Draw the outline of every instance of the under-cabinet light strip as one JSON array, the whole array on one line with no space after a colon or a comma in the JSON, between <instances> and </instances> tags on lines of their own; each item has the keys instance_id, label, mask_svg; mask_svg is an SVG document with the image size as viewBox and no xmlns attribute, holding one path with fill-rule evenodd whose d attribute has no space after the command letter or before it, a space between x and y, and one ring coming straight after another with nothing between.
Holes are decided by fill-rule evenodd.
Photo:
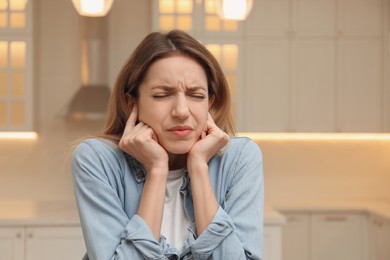
<instances>
[{"instance_id":1,"label":"under-cabinet light strip","mask_svg":"<svg viewBox=\"0 0 390 260\"><path fill-rule=\"evenodd\" d=\"M379 140L377 141L386 140L390 140L390 134L384 133L271 133L249 132L241 132L236 135L239 136L246 136L254 140L315 140L330 140L328 141L337 140L355 140L370 141Z\"/></svg>"},{"instance_id":2,"label":"under-cabinet light strip","mask_svg":"<svg viewBox=\"0 0 390 260\"><path fill-rule=\"evenodd\" d=\"M36 132L0 132L0 139L37 139L38 135Z\"/></svg>"}]
</instances>

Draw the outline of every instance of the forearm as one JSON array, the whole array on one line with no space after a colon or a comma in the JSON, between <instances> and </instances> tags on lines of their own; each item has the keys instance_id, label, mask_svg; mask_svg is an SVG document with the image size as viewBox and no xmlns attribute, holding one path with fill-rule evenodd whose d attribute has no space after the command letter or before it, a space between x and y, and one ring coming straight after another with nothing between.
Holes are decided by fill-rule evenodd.
<instances>
[{"instance_id":1,"label":"forearm","mask_svg":"<svg viewBox=\"0 0 390 260\"><path fill-rule=\"evenodd\" d=\"M209 225L218 209L218 205L208 173L208 164L196 163L190 166L189 171L190 176L191 180L191 186L195 216L195 221L197 229L197 235L199 236Z\"/></svg>"},{"instance_id":2,"label":"forearm","mask_svg":"<svg viewBox=\"0 0 390 260\"><path fill-rule=\"evenodd\" d=\"M232 218L226 212L222 207L219 207L211 223L207 228L199 237L194 234L190 241L192 254L195 260L205 259L206 256L216 260L221 259L254 259L258 260L261 259L262 245L262 222L251 219L252 220L245 221L251 226L250 230L245 230L245 240L239 239L242 230L237 229ZM250 224L255 222L255 225Z\"/></svg>"},{"instance_id":3,"label":"forearm","mask_svg":"<svg viewBox=\"0 0 390 260\"><path fill-rule=\"evenodd\" d=\"M143 219L152 231L154 236L157 241L159 241L160 235L161 227L164 205L164 201L166 189L166 185L167 175L168 169L159 169L157 170L153 170L148 173L143 189L139 205L137 214Z\"/></svg>"}]
</instances>

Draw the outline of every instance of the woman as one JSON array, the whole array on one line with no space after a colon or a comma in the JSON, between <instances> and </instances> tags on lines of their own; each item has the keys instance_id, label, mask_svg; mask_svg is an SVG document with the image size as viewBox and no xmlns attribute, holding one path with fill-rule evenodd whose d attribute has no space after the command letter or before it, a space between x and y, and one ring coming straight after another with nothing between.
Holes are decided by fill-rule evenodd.
<instances>
[{"instance_id":1,"label":"woman","mask_svg":"<svg viewBox=\"0 0 390 260\"><path fill-rule=\"evenodd\" d=\"M72 162L75 193L87 250L86 259L260 259L262 254L263 194L262 158L258 146L247 138L229 137L227 133L234 135L230 114L230 99L227 82L217 62L204 46L184 32L172 31L166 34L151 33L140 44L120 72L111 96L106 127L101 136L84 140L74 151Z\"/></svg>"}]
</instances>

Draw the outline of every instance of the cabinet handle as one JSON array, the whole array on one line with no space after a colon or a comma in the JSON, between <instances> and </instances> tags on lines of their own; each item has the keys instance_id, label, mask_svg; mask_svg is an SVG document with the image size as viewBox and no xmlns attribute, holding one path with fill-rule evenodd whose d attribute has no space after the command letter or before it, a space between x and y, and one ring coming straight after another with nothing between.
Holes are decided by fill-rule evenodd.
<instances>
[{"instance_id":1,"label":"cabinet handle","mask_svg":"<svg viewBox=\"0 0 390 260\"><path fill-rule=\"evenodd\" d=\"M383 221L379 220L375 220L374 223L376 226L381 227L383 226Z\"/></svg>"},{"instance_id":2,"label":"cabinet handle","mask_svg":"<svg viewBox=\"0 0 390 260\"><path fill-rule=\"evenodd\" d=\"M324 219L329 222L343 221L347 221L348 217L347 219L347 216L328 216Z\"/></svg>"},{"instance_id":3,"label":"cabinet handle","mask_svg":"<svg viewBox=\"0 0 390 260\"><path fill-rule=\"evenodd\" d=\"M288 222L293 222L297 219L295 217L289 216L287 219Z\"/></svg>"}]
</instances>

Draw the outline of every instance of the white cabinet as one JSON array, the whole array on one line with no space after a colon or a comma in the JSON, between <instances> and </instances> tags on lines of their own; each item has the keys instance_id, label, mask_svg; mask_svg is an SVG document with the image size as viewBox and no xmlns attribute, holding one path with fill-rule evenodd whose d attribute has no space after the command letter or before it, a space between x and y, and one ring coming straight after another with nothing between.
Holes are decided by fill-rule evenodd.
<instances>
[{"instance_id":1,"label":"white cabinet","mask_svg":"<svg viewBox=\"0 0 390 260\"><path fill-rule=\"evenodd\" d=\"M311 259L316 260L343 260L347 259L362 260L366 260L366 242L365 240L367 236L366 231L366 217L362 214L350 214L333 213L329 214L311 214Z\"/></svg>"},{"instance_id":2,"label":"white cabinet","mask_svg":"<svg viewBox=\"0 0 390 260\"><path fill-rule=\"evenodd\" d=\"M287 222L283 229L283 259L286 260L343 260L347 259L362 260L367 260L367 218L365 214L361 213L346 213L334 212L320 213L305 212L301 213L287 213Z\"/></svg>"},{"instance_id":3,"label":"white cabinet","mask_svg":"<svg viewBox=\"0 0 390 260\"><path fill-rule=\"evenodd\" d=\"M311 259L309 254L310 254L310 218L310 214L304 214L295 213L291 214L287 214L286 223L283 229L283 260L307 260Z\"/></svg>"},{"instance_id":4,"label":"white cabinet","mask_svg":"<svg viewBox=\"0 0 390 260\"><path fill-rule=\"evenodd\" d=\"M34 127L33 120L34 101L33 84L33 35L32 31L33 25L33 1L21 1L1 0L0 3L0 131L32 131Z\"/></svg>"},{"instance_id":5,"label":"white cabinet","mask_svg":"<svg viewBox=\"0 0 390 260\"><path fill-rule=\"evenodd\" d=\"M0 259L9 260L49 260L56 259L60 260L81 259L86 252L80 226L62 226L64 227L49 226L39 227L0 227Z\"/></svg>"},{"instance_id":6,"label":"white cabinet","mask_svg":"<svg viewBox=\"0 0 390 260\"><path fill-rule=\"evenodd\" d=\"M292 42L292 64L291 95L291 131L316 132L332 132L336 130L336 89L335 85L336 79L336 45L334 39L311 38L313 39L295 38Z\"/></svg>"},{"instance_id":7,"label":"white cabinet","mask_svg":"<svg viewBox=\"0 0 390 260\"><path fill-rule=\"evenodd\" d=\"M386 260L390 259L390 249L389 245L390 239L390 220L374 215L371 215L369 218L369 248L370 260Z\"/></svg>"},{"instance_id":8,"label":"white cabinet","mask_svg":"<svg viewBox=\"0 0 390 260\"><path fill-rule=\"evenodd\" d=\"M387 69L386 52L387 40L385 33L386 4L384 0L259 0L254 3L252 13L244 23L245 49L243 53L245 62L243 70L244 81L242 95L244 102L242 108L244 117L241 131L278 132L282 131L299 132L383 132L387 130L386 121L386 110L389 100L385 95L388 91L386 81Z\"/></svg>"},{"instance_id":9,"label":"white cabinet","mask_svg":"<svg viewBox=\"0 0 390 260\"><path fill-rule=\"evenodd\" d=\"M336 32L337 24L337 0L318 0L314 1L310 0L294 0L291 2L292 8L292 31L298 36L334 36Z\"/></svg>"},{"instance_id":10,"label":"white cabinet","mask_svg":"<svg viewBox=\"0 0 390 260\"><path fill-rule=\"evenodd\" d=\"M26 260L50 260L54 259L58 260L81 259L86 252L82 232L80 227L35 227L26 229Z\"/></svg>"},{"instance_id":11,"label":"white cabinet","mask_svg":"<svg viewBox=\"0 0 390 260\"><path fill-rule=\"evenodd\" d=\"M276 37L285 36L288 32L290 24L289 22L290 18L289 7L289 0L256 0L253 5L251 13L248 17L246 22L244 22L244 35L251 38L258 37Z\"/></svg>"},{"instance_id":12,"label":"white cabinet","mask_svg":"<svg viewBox=\"0 0 390 260\"><path fill-rule=\"evenodd\" d=\"M382 101L384 84L383 83L383 66L384 48L381 40L368 38L358 39L345 38L339 41L339 51L338 64L340 72L338 76L338 91L339 101L338 108L339 128L346 132L380 132L383 123L382 120L383 102Z\"/></svg>"},{"instance_id":13,"label":"white cabinet","mask_svg":"<svg viewBox=\"0 0 390 260\"><path fill-rule=\"evenodd\" d=\"M24 228L16 227L0 227L0 259L9 260L24 260Z\"/></svg>"},{"instance_id":14,"label":"white cabinet","mask_svg":"<svg viewBox=\"0 0 390 260\"><path fill-rule=\"evenodd\" d=\"M270 260L282 260L282 226L280 225L265 225L264 228L264 242L263 259Z\"/></svg>"},{"instance_id":15,"label":"white cabinet","mask_svg":"<svg viewBox=\"0 0 390 260\"><path fill-rule=\"evenodd\" d=\"M247 57L253 57L246 59L246 75L245 77L248 81L248 87L243 93L243 99L246 100L244 110L244 118L243 122L244 130L249 131L263 131L267 132L274 131L288 131L289 114L288 113L290 105L289 84L289 46L287 42L280 39L275 39L271 40L252 40L247 42L246 49Z\"/></svg>"}]
</instances>

